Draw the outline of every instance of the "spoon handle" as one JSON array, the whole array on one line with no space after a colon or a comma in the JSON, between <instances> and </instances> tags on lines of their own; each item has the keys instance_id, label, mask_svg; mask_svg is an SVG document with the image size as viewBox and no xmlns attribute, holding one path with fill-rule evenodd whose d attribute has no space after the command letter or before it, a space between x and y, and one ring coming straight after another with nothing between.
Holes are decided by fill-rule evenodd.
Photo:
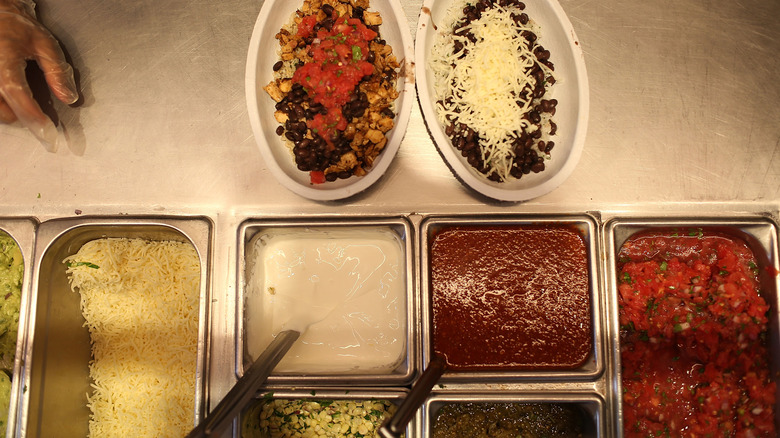
<instances>
[{"instance_id":1,"label":"spoon handle","mask_svg":"<svg viewBox=\"0 0 780 438\"><path fill-rule=\"evenodd\" d=\"M378 430L379 436L383 438L398 438L405 430L407 425L414 415L419 407L423 404L433 387L442 375L446 369L446 362L442 359L438 357L434 357L429 364L421 376L413 386L407 396L393 416L384 422Z\"/></svg>"},{"instance_id":2,"label":"spoon handle","mask_svg":"<svg viewBox=\"0 0 780 438\"><path fill-rule=\"evenodd\" d=\"M265 381L275 367L301 334L297 331L287 330L279 333L276 337L219 403L214 410L209 413L203 421L199 424L188 434L186 438L197 438L219 436L246 405Z\"/></svg>"}]
</instances>

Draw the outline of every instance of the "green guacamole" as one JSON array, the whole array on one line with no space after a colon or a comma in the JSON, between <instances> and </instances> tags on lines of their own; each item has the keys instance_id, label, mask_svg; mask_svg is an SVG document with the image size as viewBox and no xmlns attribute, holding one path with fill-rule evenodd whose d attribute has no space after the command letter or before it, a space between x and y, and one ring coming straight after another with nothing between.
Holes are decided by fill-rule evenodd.
<instances>
[{"instance_id":1,"label":"green guacamole","mask_svg":"<svg viewBox=\"0 0 780 438\"><path fill-rule=\"evenodd\" d=\"M10 397L11 380L7 375L12 373L17 340L23 270L23 260L21 252L14 240L7 235L0 232L0 370L0 411L0 437L5 437L6 427Z\"/></svg>"},{"instance_id":2,"label":"green guacamole","mask_svg":"<svg viewBox=\"0 0 780 438\"><path fill-rule=\"evenodd\" d=\"M21 251L13 239L6 235L0 233L0 368L12 370L16 346L23 272L23 263Z\"/></svg>"},{"instance_id":3,"label":"green guacamole","mask_svg":"<svg viewBox=\"0 0 780 438\"><path fill-rule=\"evenodd\" d=\"M6 437L6 432L7 422L9 411L9 404L11 388L11 379L5 372L1 371L0 372L0 437Z\"/></svg>"}]
</instances>

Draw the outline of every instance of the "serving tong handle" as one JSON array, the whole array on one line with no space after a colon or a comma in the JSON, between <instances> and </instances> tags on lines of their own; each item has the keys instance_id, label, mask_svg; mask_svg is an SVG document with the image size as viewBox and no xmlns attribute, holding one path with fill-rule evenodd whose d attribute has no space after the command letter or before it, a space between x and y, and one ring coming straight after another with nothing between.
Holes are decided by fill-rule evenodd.
<instances>
[{"instance_id":1,"label":"serving tong handle","mask_svg":"<svg viewBox=\"0 0 780 438\"><path fill-rule=\"evenodd\" d=\"M265 381L278 363L291 347L301 334L297 331L287 330L279 333L275 338L220 402L212 412L188 434L186 438L218 437L246 405Z\"/></svg>"},{"instance_id":2,"label":"serving tong handle","mask_svg":"<svg viewBox=\"0 0 780 438\"><path fill-rule=\"evenodd\" d=\"M378 431L378 435L383 438L399 438L404 432L407 425L418 409L426 399L435 385L446 369L446 361L439 357L434 357L430 362L428 366L412 388L393 416L383 422Z\"/></svg>"}]
</instances>

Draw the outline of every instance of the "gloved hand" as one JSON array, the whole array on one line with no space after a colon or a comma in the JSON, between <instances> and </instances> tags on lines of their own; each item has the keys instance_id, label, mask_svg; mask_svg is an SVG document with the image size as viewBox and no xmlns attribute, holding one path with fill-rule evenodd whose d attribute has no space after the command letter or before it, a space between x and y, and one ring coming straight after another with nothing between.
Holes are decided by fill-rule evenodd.
<instances>
[{"instance_id":1,"label":"gloved hand","mask_svg":"<svg viewBox=\"0 0 780 438\"><path fill-rule=\"evenodd\" d=\"M25 76L27 60L35 60L44 74L48 85L54 95L61 101L67 104L72 104L78 100L78 91L76 87L72 68L66 61L59 43L47 29L37 21L32 0L0 0L0 122L11 123L18 120L38 138L48 150L53 151L57 145L58 131L54 124L43 112L33 97Z\"/></svg>"}]
</instances>

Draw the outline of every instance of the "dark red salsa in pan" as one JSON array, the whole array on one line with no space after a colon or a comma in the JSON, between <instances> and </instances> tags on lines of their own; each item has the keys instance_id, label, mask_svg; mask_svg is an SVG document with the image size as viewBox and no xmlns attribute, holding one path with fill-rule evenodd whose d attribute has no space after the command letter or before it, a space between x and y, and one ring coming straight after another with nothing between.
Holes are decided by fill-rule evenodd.
<instances>
[{"instance_id":1,"label":"dark red salsa in pan","mask_svg":"<svg viewBox=\"0 0 780 438\"><path fill-rule=\"evenodd\" d=\"M450 370L509 370L572 369L582 366L593 350L588 258L585 239L576 229L564 226L500 226L490 227L464 226L443 229L434 235L430 247L432 322L432 338L434 353L445 358Z\"/></svg>"}]
</instances>

